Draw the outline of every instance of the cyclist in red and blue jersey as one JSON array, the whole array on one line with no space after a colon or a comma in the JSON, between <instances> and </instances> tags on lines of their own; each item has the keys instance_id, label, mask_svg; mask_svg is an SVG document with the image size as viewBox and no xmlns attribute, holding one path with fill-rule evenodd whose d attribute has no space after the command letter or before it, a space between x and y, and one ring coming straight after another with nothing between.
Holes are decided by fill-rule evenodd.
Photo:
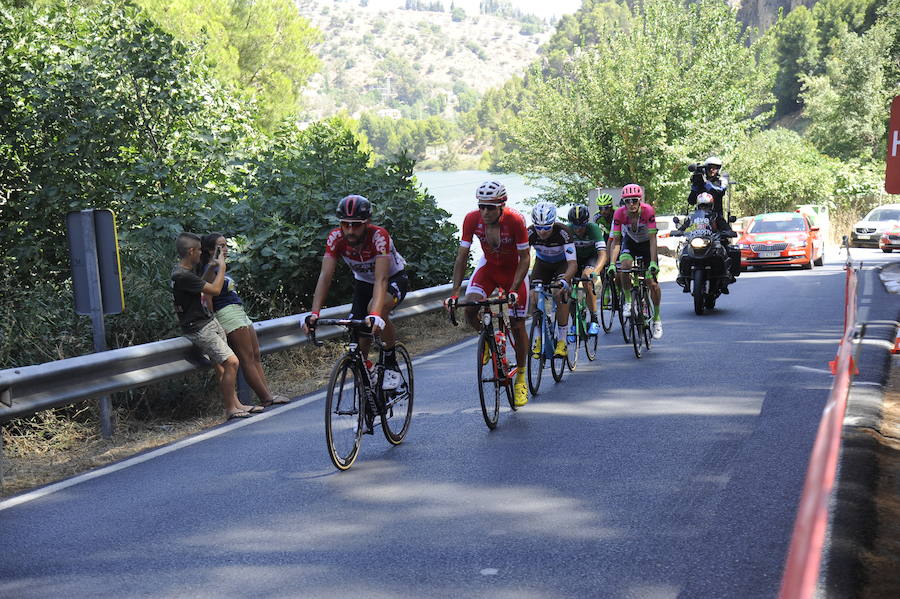
<instances>
[{"instance_id":1,"label":"cyclist in red and blue jersey","mask_svg":"<svg viewBox=\"0 0 900 599\"><path fill-rule=\"evenodd\" d=\"M526 371L528 339L525 324L528 309L527 276L530 259L530 251L524 218L516 211L505 206L507 198L505 186L497 181L484 181L476 191L478 210L468 213L464 219L460 245L453 272L453 288L450 299L454 300L458 298L471 245L476 236L479 240L483 255L470 278L465 301L476 301L488 298L495 290L499 289L515 297L515 304L511 310L510 324L514 339L517 362L520 366L514 379L514 401L517 406L524 406L528 400L528 391ZM477 315L477 306L468 306L465 311L467 323L476 331L480 331L481 323Z\"/></svg>"},{"instance_id":2,"label":"cyclist in red and blue jersey","mask_svg":"<svg viewBox=\"0 0 900 599\"><path fill-rule=\"evenodd\" d=\"M311 311L305 320L305 327L313 328L326 299L339 257L349 266L354 275L353 302L349 319L369 319L374 333L379 331L384 346L385 368L382 387L386 390L396 389L402 382L394 351L395 331L388 314L403 301L408 289L408 279L405 269L406 262L397 250L387 230L370 223L371 203L367 198L357 195L348 195L340 200L336 211L340 225L329 233L318 281L315 289ZM364 355L368 355L372 340L371 334L360 334L359 345Z\"/></svg>"},{"instance_id":3,"label":"cyclist in red and blue jersey","mask_svg":"<svg viewBox=\"0 0 900 599\"><path fill-rule=\"evenodd\" d=\"M529 242L535 251L535 261L531 276L532 282L547 284L558 281L563 287L552 291L557 305L557 343L554 349L555 355L563 357L567 354L566 341L569 313L569 307L567 302L568 292L571 282L577 271L577 257L572 234L563 224L557 221L556 206L547 202L542 202L535 205L532 211L532 224L529 228ZM535 346L531 349L534 354L541 354L540 338L534 340ZM530 301L538 301L534 293Z\"/></svg>"},{"instance_id":4,"label":"cyclist in red and blue jersey","mask_svg":"<svg viewBox=\"0 0 900 599\"><path fill-rule=\"evenodd\" d=\"M628 184L622 188L622 200L624 205L616 210L613 217L609 272L615 273L617 259L621 259L621 267L626 270L632 268L634 256L641 256L647 269L651 300L654 306L654 316L651 326L652 336L656 339L662 338L662 327L660 313L661 290L657 280L658 271L657 228L654 208L644 202L644 189L636 184ZM619 275L619 282L624 292L625 300L622 311L630 312L632 295L632 282L630 276Z\"/></svg>"}]
</instances>

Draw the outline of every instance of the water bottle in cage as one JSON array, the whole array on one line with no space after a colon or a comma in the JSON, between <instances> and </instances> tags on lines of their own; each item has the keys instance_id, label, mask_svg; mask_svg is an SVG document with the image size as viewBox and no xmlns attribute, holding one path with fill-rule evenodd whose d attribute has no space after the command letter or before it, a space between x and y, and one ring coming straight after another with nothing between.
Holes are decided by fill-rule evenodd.
<instances>
[{"instance_id":1,"label":"water bottle in cage","mask_svg":"<svg viewBox=\"0 0 900 599\"><path fill-rule=\"evenodd\" d=\"M506 338L505 334L501 331L497 331L495 334L495 339L497 350L504 368L508 368L508 361L506 353Z\"/></svg>"}]
</instances>

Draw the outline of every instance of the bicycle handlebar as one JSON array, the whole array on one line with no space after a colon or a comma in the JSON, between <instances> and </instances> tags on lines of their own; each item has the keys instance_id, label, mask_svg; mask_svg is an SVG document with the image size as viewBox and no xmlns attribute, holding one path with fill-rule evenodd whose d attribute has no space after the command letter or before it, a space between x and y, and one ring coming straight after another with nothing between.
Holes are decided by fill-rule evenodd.
<instances>
[{"instance_id":1,"label":"bicycle handlebar","mask_svg":"<svg viewBox=\"0 0 900 599\"><path fill-rule=\"evenodd\" d=\"M308 331L307 336L310 342L316 347L324 346L324 342L320 341L316 339L316 328L321 325L324 326L343 326L349 329L366 329L371 330L371 325L367 319L348 319L318 318L313 326L308 326Z\"/></svg>"},{"instance_id":2,"label":"bicycle handlebar","mask_svg":"<svg viewBox=\"0 0 900 599\"><path fill-rule=\"evenodd\" d=\"M461 301L457 299L456 300L448 301L447 305L449 312L450 321L454 326L458 326L458 322L455 316L455 311L457 307L479 306L504 305L512 305L509 295L503 295L505 296L492 299L487 299L471 301Z\"/></svg>"}]
</instances>

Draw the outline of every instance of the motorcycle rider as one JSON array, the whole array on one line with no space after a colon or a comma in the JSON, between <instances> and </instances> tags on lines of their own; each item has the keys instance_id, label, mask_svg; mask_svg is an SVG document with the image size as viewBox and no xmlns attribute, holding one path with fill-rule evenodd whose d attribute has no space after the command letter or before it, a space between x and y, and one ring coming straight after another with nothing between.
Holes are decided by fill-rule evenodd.
<instances>
[{"instance_id":1,"label":"motorcycle rider","mask_svg":"<svg viewBox=\"0 0 900 599\"><path fill-rule=\"evenodd\" d=\"M682 234L690 228L694 230L707 228L716 233L732 232L731 224L721 214L715 210L715 199L708 191L697 194L696 201L697 209L678 227L677 231ZM690 271L684 272L685 266L682 262L681 271L675 281L683 287L683 293L691 293L691 280ZM731 259L735 260L726 236L719 240ZM729 294L727 285L735 281L733 274L722 289L722 293ZM740 259L738 252L738 264Z\"/></svg>"},{"instance_id":2,"label":"motorcycle rider","mask_svg":"<svg viewBox=\"0 0 900 599\"><path fill-rule=\"evenodd\" d=\"M688 197L688 204L692 206L696 204L698 195L705 192L711 194L714 200L714 210L721 215L724 215L723 200L728 186L727 177L723 180L721 168L723 164L721 158L710 155L702 165L692 165L688 169L693 171L691 182L692 187Z\"/></svg>"}]
</instances>

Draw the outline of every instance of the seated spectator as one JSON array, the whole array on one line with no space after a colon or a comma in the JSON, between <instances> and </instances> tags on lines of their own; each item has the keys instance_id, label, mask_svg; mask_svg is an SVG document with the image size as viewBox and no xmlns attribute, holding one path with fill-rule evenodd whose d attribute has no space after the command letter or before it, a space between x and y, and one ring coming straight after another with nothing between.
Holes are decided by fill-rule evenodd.
<instances>
[{"instance_id":1,"label":"seated spectator","mask_svg":"<svg viewBox=\"0 0 900 599\"><path fill-rule=\"evenodd\" d=\"M226 275L220 292L210 296L215 317L226 333L228 344L237 356L247 382L256 394L262 407L289 403L289 398L279 395L271 395L260 359L259 342L251 321L244 310L242 301L236 292L234 280ZM226 239L222 233L215 232L204 236L202 240L200 261L197 272L206 280L217 276L218 264L215 258L217 253L227 257L228 248Z\"/></svg>"}]
</instances>

